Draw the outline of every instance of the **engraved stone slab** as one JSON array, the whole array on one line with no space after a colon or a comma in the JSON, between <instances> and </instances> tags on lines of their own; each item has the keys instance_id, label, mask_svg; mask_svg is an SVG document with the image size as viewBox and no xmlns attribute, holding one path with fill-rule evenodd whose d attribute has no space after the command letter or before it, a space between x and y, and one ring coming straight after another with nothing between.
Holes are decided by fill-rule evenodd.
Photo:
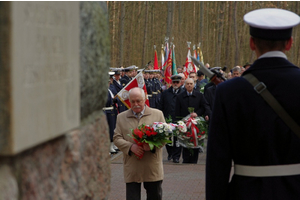
<instances>
[{"instance_id":1,"label":"engraved stone slab","mask_svg":"<svg viewBox=\"0 0 300 200\"><path fill-rule=\"evenodd\" d=\"M0 92L8 88L5 95L9 97L5 101L2 93L0 102L6 104L1 106L6 106L5 114L1 113L0 118L9 117L9 124L5 124L6 128L1 128L0 131L5 131L5 133L0 133L0 140L5 139L6 143L0 143L0 154L5 155L12 155L56 137L80 125L80 86L79 71L80 29L79 2L10 2L10 12L6 16L10 21L7 39L11 42L1 47L1 52L6 52L8 59L0 62L10 67L6 75L7 83L0 85ZM4 22L0 26L7 26Z\"/></svg>"}]
</instances>

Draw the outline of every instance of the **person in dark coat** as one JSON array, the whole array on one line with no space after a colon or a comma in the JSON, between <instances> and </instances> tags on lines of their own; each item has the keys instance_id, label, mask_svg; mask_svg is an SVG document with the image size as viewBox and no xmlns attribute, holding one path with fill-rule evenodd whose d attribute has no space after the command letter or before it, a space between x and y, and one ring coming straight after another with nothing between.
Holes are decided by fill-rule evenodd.
<instances>
[{"instance_id":1,"label":"person in dark coat","mask_svg":"<svg viewBox=\"0 0 300 200\"><path fill-rule=\"evenodd\" d=\"M300 199L300 153L300 139L285 123L281 118L244 77L236 77L217 86L213 111L208 138L206 169L206 200L227 200L231 199L248 200L265 200ZM285 53L292 47L292 27L299 24L300 20L298 15L286 10L270 8L251 11L244 16L245 22L250 25L250 49L256 52L257 59L248 70L243 73L244 76L250 73L266 85L267 90L272 94L295 122L300 126L300 107L299 103L300 95L300 69L287 60ZM231 178L232 163L234 163L234 173Z\"/></svg>"},{"instance_id":2,"label":"person in dark coat","mask_svg":"<svg viewBox=\"0 0 300 200\"><path fill-rule=\"evenodd\" d=\"M171 75L172 82L172 86L166 90L162 93L161 98L157 106L157 108L163 112L165 119L169 119L169 117L171 117L171 121L172 123L176 123L175 111L176 101L176 97L183 91L180 87L181 76L179 75L173 75L172 77ZM174 163L179 163L179 161L181 153L182 148L177 141L177 137L173 136L173 144L167 144L166 147L168 155L168 160L174 159L173 160Z\"/></svg>"},{"instance_id":3,"label":"person in dark coat","mask_svg":"<svg viewBox=\"0 0 300 200\"><path fill-rule=\"evenodd\" d=\"M204 115L205 120L209 120L211 113L211 111L207 102L203 94L195 90L194 89L194 80L190 78L189 78L185 80L185 88L187 89L177 96L176 102L176 106L175 115L177 120L180 120L185 117L189 114L191 114L191 117L194 118L198 116L202 116ZM183 147L182 151L183 163L197 163L198 159L199 148L190 149ZM193 113L189 113L188 107L192 107L194 108L194 112Z\"/></svg>"}]
</instances>

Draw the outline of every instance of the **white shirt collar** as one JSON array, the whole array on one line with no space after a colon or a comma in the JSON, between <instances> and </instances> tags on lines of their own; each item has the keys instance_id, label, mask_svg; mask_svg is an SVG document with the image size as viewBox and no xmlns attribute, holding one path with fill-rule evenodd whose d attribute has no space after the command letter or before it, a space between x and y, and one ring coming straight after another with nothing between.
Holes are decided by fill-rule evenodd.
<instances>
[{"instance_id":1,"label":"white shirt collar","mask_svg":"<svg viewBox=\"0 0 300 200\"><path fill-rule=\"evenodd\" d=\"M258 58L258 59L262 58L271 57L279 57L287 59L287 56L281 51L272 51L265 53Z\"/></svg>"}]
</instances>

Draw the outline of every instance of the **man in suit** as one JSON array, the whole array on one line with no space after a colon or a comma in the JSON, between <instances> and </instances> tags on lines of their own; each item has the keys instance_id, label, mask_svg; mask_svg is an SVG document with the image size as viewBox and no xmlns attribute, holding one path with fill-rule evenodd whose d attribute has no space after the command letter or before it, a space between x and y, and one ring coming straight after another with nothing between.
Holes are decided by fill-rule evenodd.
<instances>
[{"instance_id":1,"label":"man in suit","mask_svg":"<svg viewBox=\"0 0 300 200\"><path fill-rule=\"evenodd\" d=\"M243 76L251 74L261 81L258 86L263 86L254 88L245 78L241 77L234 78L218 85L216 90L216 94L208 138L208 143L206 167L206 200L240 199L245 200L257 200L270 199L274 200L289 199L300 199L300 193L299 187L300 181L300 139L263 98L259 92L263 93L265 88L272 94L295 122L300 125L300 108L299 104L300 94L300 69L288 61L285 53L292 47L292 28L300 23L299 15L286 10L269 8L251 11L244 16L244 20L250 27L250 49L256 52L257 60L244 72ZM234 165L234 174L231 178L232 162Z\"/></svg>"},{"instance_id":2,"label":"man in suit","mask_svg":"<svg viewBox=\"0 0 300 200\"><path fill-rule=\"evenodd\" d=\"M176 102L176 106L175 115L178 121L190 114L192 118L196 118L195 117L204 115L206 121L207 120L208 121L211 114L211 111L207 102L203 94L195 90L194 89L194 80L190 78L187 78L185 82L185 89L187 89L177 96ZM183 163L197 163L198 159L199 148L191 149L190 149L183 147L182 150ZM190 107L194 108L194 112L190 113L188 109Z\"/></svg>"},{"instance_id":3,"label":"man in suit","mask_svg":"<svg viewBox=\"0 0 300 200\"><path fill-rule=\"evenodd\" d=\"M138 146L130 136L132 130L143 124L147 125L151 125L155 122L165 122L163 114L160 110L153 109L145 105L145 94L143 89L137 87L129 90L129 100L132 108L120 114L117 117L117 122L113 139L115 144L123 153L124 179L126 183L126 200L141 200L141 185L142 181L147 193L147 199L158 200L162 200L162 182L164 174L163 172L162 153L162 148L154 148L151 152L149 146L146 142L143 146ZM134 153L137 155L143 155L142 159L138 160Z\"/></svg>"},{"instance_id":4,"label":"man in suit","mask_svg":"<svg viewBox=\"0 0 300 200\"><path fill-rule=\"evenodd\" d=\"M173 75L172 77L171 75L172 82L172 86L166 90L162 93L161 98L158 104L157 108L163 112L165 119L167 119L171 116L172 123L176 123L175 111L176 101L176 97L183 91L180 87L181 76L179 75ZM168 154L168 160L174 159L173 160L174 163L179 163L179 161L181 153L182 148L177 141L177 137L173 136L173 144L167 144L166 147Z\"/></svg>"}]
</instances>

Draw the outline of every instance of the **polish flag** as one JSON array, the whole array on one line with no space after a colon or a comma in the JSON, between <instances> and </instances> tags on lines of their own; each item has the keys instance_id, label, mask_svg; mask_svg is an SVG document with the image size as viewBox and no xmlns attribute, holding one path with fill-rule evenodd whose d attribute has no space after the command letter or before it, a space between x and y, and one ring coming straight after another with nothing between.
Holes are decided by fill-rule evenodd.
<instances>
[{"instance_id":1,"label":"polish flag","mask_svg":"<svg viewBox=\"0 0 300 200\"><path fill-rule=\"evenodd\" d=\"M146 97L146 105L150 107L149 104L149 99L148 101L146 86L144 80L143 73L141 72L137 74L127 85L123 87L123 89L119 91L120 92L116 94L125 106L129 109L131 108L131 105L129 101L129 90L135 87L138 87L143 89L145 93Z\"/></svg>"}]
</instances>

